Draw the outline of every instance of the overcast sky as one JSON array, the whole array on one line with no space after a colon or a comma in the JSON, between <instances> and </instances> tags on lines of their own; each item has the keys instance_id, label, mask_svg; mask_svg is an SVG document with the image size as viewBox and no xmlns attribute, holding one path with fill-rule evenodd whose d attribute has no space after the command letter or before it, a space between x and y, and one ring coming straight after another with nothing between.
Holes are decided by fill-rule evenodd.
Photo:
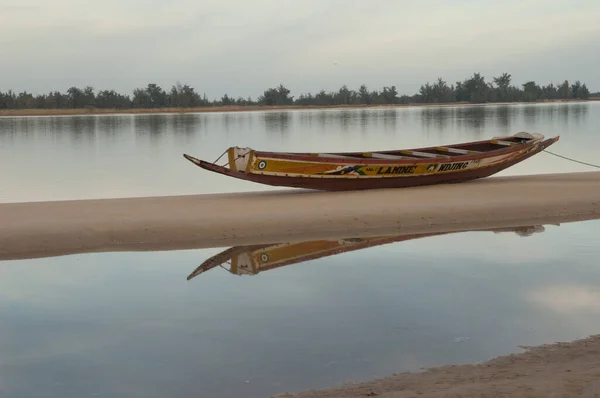
<instances>
[{"instance_id":1,"label":"overcast sky","mask_svg":"<svg viewBox=\"0 0 600 398\"><path fill-rule=\"evenodd\" d=\"M516 85L531 79L541 83L582 80L593 91L600 91L600 0L362 0L254 0L250 1L182 0L0 0L0 90L26 90L36 93L52 90L65 91L68 87L90 85L97 89L113 89L129 94L133 89L154 81L167 89L177 81L189 84L212 99L226 93L235 96L258 96L264 89L283 83L297 96L303 92L337 89L344 84L356 89L363 83L373 89L395 84L400 93L414 94L421 84L442 77L452 84L480 71L488 80L504 72L510 72Z\"/></svg>"}]
</instances>

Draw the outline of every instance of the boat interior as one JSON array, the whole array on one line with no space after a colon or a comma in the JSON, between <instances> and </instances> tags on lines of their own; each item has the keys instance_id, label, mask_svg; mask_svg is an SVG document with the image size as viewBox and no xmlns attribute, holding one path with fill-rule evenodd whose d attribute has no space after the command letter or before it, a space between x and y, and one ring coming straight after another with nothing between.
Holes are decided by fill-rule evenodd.
<instances>
[{"instance_id":1,"label":"boat interior","mask_svg":"<svg viewBox=\"0 0 600 398\"><path fill-rule=\"evenodd\" d=\"M508 147L521 145L536 138L534 137L514 135L514 136L503 137L484 141L426 148L421 148L417 150L394 150L373 152L339 153L311 153L310 155L317 157L336 158L370 158L396 160L409 159L444 158L450 158L458 156L472 155L476 155L504 149Z\"/></svg>"}]
</instances>

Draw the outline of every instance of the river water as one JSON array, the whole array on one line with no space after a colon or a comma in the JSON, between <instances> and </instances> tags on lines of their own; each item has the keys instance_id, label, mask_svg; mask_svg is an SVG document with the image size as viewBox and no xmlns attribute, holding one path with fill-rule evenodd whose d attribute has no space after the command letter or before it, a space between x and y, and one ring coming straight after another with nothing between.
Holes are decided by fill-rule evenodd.
<instances>
[{"instance_id":1,"label":"river water","mask_svg":"<svg viewBox=\"0 0 600 398\"><path fill-rule=\"evenodd\" d=\"M277 393L332 386L348 380L361 380L443 364L478 362L520 350L518 346L576 339L600 332L599 221L588 221L558 225L529 226L513 231L474 231L399 241L251 273L248 269L231 270L227 263L186 280L199 265L228 248L160 252L91 254L0 262L0 397L264 397ZM210 175L182 158L184 152L213 161L231 144L273 150L315 151L366 150L434 145L485 138L524 130L562 137L550 150L585 161L596 162L600 133L600 103L556 104L202 114L0 118L0 202L209 193L276 189ZM501 173L505 175L582 171L590 168L542 153ZM237 248L238 253L248 253L257 248Z\"/></svg>"},{"instance_id":2,"label":"river water","mask_svg":"<svg viewBox=\"0 0 600 398\"><path fill-rule=\"evenodd\" d=\"M199 114L33 117L0 117L0 202L32 201L229 192L280 189L227 178L204 171L183 158L183 152L213 162L228 146L250 147L263 150L301 151L359 151L426 146L484 139L521 131L536 131L548 136L561 135L561 141L550 148L564 155L593 162L597 157L596 149L600 140L600 102L587 103L453 107L423 107L351 110L329 110L253 112ZM521 164L503 171L501 175L546 173L589 170L583 166L543 153Z\"/></svg>"}]
</instances>

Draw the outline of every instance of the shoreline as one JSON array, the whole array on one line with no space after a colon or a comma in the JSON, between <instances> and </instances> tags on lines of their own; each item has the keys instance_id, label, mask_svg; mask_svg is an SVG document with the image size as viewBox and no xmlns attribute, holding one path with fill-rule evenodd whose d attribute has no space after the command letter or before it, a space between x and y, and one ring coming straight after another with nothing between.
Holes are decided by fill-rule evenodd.
<instances>
[{"instance_id":1,"label":"shoreline","mask_svg":"<svg viewBox=\"0 0 600 398\"><path fill-rule=\"evenodd\" d=\"M297 191L293 190L220 194L17 203L0 204L0 261L102 252L180 250L324 239L446 232L521 226L525 224L539 224L600 219L600 171L488 178L471 182L420 187L344 192Z\"/></svg>"},{"instance_id":2,"label":"shoreline","mask_svg":"<svg viewBox=\"0 0 600 398\"><path fill-rule=\"evenodd\" d=\"M455 397L475 398L508 396L533 398L552 397L598 397L600 393L600 335L595 335L569 342L558 342L532 347L520 347L524 352L500 356L482 363L433 367L420 372L406 372L364 382L348 383L332 388L293 393L273 394L270 398L339 398L376 396L382 398L410 398L423 396L432 398Z\"/></svg>"},{"instance_id":3,"label":"shoreline","mask_svg":"<svg viewBox=\"0 0 600 398\"><path fill-rule=\"evenodd\" d=\"M575 103L584 103L600 101L600 97L594 97L587 100L575 99L544 100L525 102L520 101L510 102L491 102L479 104L464 102L434 103L388 104L378 104L368 105L364 104L342 105L256 105L245 106L241 105L221 106L213 106L182 108L129 108L125 109L99 108L55 109L0 109L0 117L20 117L53 116L101 115L124 115L147 114L176 114L199 113L226 113L272 111L313 110L365 109L398 108L406 108L417 107L421 108L432 107L472 106L509 105L546 104Z\"/></svg>"}]
</instances>

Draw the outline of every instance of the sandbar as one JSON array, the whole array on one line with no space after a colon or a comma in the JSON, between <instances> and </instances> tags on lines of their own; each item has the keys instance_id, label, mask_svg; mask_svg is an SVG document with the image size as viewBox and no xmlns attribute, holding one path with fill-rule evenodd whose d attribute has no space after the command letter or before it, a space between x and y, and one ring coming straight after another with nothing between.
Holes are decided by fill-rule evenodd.
<instances>
[{"instance_id":1,"label":"sandbar","mask_svg":"<svg viewBox=\"0 0 600 398\"><path fill-rule=\"evenodd\" d=\"M316 239L362 237L386 234L414 234L512 227L528 224L543 224L587 220L600 218L600 172L570 173L487 178L478 181L422 187L346 192L328 192L286 189L287 190L221 194L81 200L0 204L0 260L23 259L84 253L118 251L171 250L271 243Z\"/></svg>"},{"instance_id":2,"label":"sandbar","mask_svg":"<svg viewBox=\"0 0 600 398\"><path fill-rule=\"evenodd\" d=\"M569 343L561 342L535 347L521 347L527 350L522 353L512 354L496 358L482 364L450 365L429 369L423 372L403 373L367 382L348 384L325 390L311 391L295 394L282 394L273 396L279 398L340 398L345 397L410 398L418 397L445 398L523 397L532 398L567 397L595 398L600 396L600 334Z\"/></svg>"}]
</instances>

